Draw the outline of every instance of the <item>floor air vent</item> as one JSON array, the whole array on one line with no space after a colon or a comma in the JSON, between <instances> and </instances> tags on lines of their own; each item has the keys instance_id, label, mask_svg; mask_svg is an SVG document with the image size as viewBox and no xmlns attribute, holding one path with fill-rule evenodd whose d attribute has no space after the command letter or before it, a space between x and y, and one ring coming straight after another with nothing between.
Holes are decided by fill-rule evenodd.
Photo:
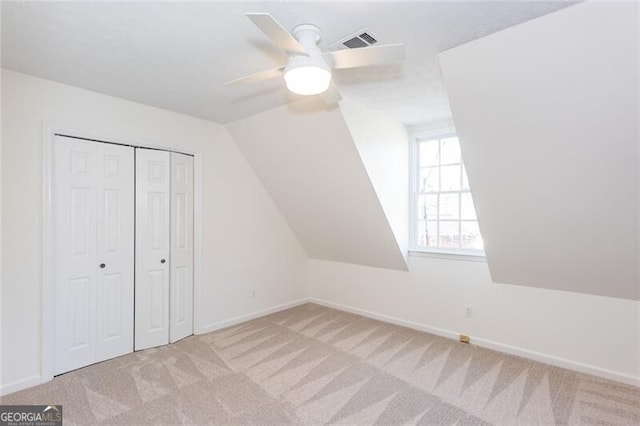
<instances>
[{"instance_id":1,"label":"floor air vent","mask_svg":"<svg viewBox=\"0 0 640 426\"><path fill-rule=\"evenodd\" d=\"M329 48L333 50L337 50L344 49L345 47L350 49L357 48L366 47L370 46L379 42L377 38L367 29L365 28L350 35L330 45Z\"/></svg>"}]
</instances>

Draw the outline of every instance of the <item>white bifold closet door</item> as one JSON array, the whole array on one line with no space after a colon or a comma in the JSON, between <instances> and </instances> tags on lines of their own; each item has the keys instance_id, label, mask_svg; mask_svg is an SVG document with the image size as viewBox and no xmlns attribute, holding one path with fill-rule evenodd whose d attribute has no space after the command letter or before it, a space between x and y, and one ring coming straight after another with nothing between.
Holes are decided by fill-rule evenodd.
<instances>
[{"instance_id":1,"label":"white bifold closet door","mask_svg":"<svg viewBox=\"0 0 640 426\"><path fill-rule=\"evenodd\" d=\"M55 331L56 337L54 371L58 374L131 352L133 348L134 264L134 148L87 141L57 135L54 142L54 154L52 191L55 250L54 257L55 268L56 316Z\"/></svg>"},{"instance_id":2,"label":"white bifold closet door","mask_svg":"<svg viewBox=\"0 0 640 426\"><path fill-rule=\"evenodd\" d=\"M171 230L170 275L170 322L169 339L172 343L193 334L193 266L194 254L193 250L194 228L194 199L193 160L192 156L171 152Z\"/></svg>"},{"instance_id":3,"label":"white bifold closet door","mask_svg":"<svg viewBox=\"0 0 640 426\"><path fill-rule=\"evenodd\" d=\"M170 243L170 153L165 151L142 149L136 149L136 276L135 299L135 349L138 350L169 343L169 284L170 276L169 265Z\"/></svg>"},{"instance_id":4,"label":"white bifold closet door","mask_svg":"<svg viewBox=\"0 0 640 426\"><path fill-rule=\"evenodd\" d=\"M186 155L148 149L136 149L136 276L135 299L135 349L139 350L173 342L192 334L193 326L193 158Z\"/></svg>"}]
</instances>

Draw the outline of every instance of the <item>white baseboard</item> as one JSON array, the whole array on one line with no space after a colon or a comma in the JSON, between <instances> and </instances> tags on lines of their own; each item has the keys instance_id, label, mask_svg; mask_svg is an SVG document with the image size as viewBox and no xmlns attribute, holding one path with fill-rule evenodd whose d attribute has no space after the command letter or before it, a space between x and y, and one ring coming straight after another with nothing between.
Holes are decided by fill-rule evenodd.
<instances>
[{"instance_id":1,"label":"white baseboard","mask_svg":"<svg viewBox=\"0 0 640 426\"><path fill-rule=\"evenodd\" d=\"M42 383L41 376L40 374L35 374L22 379L18 380L5 384L0 387L0 396L2 396L35 386L36 386Z\"/></svg>"},{"instance_id":2,"label":"white baseboard","mask_svg":"<svg viewBox=\"0 0 640 426\"><path fill-rule=\"evenodd\" d=\"M413 329L440 336L457 340L458 338L458 334L451 331L414 322L383 314L357 308L316 298L308 298L309 302L347 312L363 316L385 322Z\"/></svg>"},{"instance_id":3,"label":"white baseboard","mask_svg":"<svg viewBox=\"0 0 640 426\"><path fill-rule=\"evenodd\" d=\"M486 339L471 337L472 343L478 346L521 357L562 368L571 370L619 382L638 387L640 387L640 378L634 376L571 360L530 350L512 346Z\"/></svg>"},{"instance_id":4,"label":"white baseboard","mask_svg":"<svg viewBox=\"0 0 640 426\"><path fill-rule=\"evenodd\" d=\"M232 318L201 326L196 330L195 334L203 334L225 328L247 321L264 316L287 309L295 307L309 302L310 300L306 298L279 305Z\"/></svg>"},{"instance_id":5,"label":"white baseboard","mask_svg":"<svg viewBox=\"0 0 640 426\"><path fill-rule=\"evenodd\" d=\"M482 338L475 338L471 335L471 343L478 346L521 357L563 368L635 386L640 387L640 378L630 375L563 358L505 344ZM410 321L395 317L324 300L315 298L308 298L309 302L352 313L378 320L448 338L458 340L459 333Z\"/></svg>"},{"instance_id":6,"label":"white baseboard","mask_svg":"<svg viewBox=\"0 0 640 426\"><path fill-rule=\"evenodd\" d=\"M305 298L297 301L287 303L199 327L195 334L202 334L221 329L307 303L313 303L397 325L456 340L458 339L458 333L448 330L410 321L395 317L324 300L315 298ZM471 343L478 346L556 366L634 386L640 387L640 378L626 374L550 355L489 340L471 336ZM0 386L0 396L5 395L38 385L42 383L42 377L38 373L34 375Z\"/></svg>"},{"instance_id":7,"label":"white baseboard","mask_svg":"<svg viewBox=\"0 0 640 426\"><path fill-rule=\"evenodd\" d=\"M306 298L251 313L226 320L221 321L200 327L195 334L202 334L224 328L253 319L257 318L307 303L310 301ZM0 396L6 395L41 384L48 380L44 380L40 374L37 374L0 386Z\"/></svg>"}]
</instances>

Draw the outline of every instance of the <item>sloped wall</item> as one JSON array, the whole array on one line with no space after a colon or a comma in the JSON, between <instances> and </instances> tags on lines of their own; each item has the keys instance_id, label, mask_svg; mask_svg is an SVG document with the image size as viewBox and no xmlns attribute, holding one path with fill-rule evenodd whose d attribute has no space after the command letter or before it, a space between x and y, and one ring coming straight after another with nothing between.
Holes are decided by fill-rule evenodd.
<instances>
[{"instance_id":1,"label":"sloped wall","mask_svg":"<svg viewBox=\"0 0 640 426\"><path fill-rule=\"evenodd\" d=\"M584 2L441 53L440 60L477 210L491 274L494 281L631 299L640 299L638 276L638 192L638 5L633 2Z\"/></svg>"},{"instance_id":2,"label":"sloped wall","mask_svg":"<svg viewBox=\"0 0 640 426\"><path fill-rule=\"evenodd\" d=\"M308 98L228 124L227 128L276 204L281 210L309 256L313 258L365 265L383 268L406 270L406 261L359 154L340 109L329 109L318 99Z\"/></svg>"},{"instance_id":3,"label":"sloped wall","mask_svg":"<svg viewBox=\"0 0 640 426\"><path fill-rule=\"evenodd\" d=\"M405 258L408 251L408 213L409 199L408 194L409 158L408 135L403 124L376 110L350 99L344 99L340 104L340 109L355 144L391 227L397 242Z\"/></svg>"}]
</instances>

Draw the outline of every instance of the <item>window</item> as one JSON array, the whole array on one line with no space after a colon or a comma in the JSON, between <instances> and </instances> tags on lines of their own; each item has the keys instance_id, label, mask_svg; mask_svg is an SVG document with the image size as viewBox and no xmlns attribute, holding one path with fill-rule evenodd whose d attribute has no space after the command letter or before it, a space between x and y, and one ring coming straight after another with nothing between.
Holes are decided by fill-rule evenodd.
<instances>
[{"instance_id":1,"label":"window","mask_svg":"<svg viewBox=\"0 0 640 426\"><path fill-rule=\"evenodd\" d=\"M482 239L465 169L462 160L460 145L455 134L446 137L430 138L416 138L413 155L414 162L412 182L413 189L412 200L412 245L415 250L455 253L459 254L484 255Z\"/></svg>"}]
</instances>

